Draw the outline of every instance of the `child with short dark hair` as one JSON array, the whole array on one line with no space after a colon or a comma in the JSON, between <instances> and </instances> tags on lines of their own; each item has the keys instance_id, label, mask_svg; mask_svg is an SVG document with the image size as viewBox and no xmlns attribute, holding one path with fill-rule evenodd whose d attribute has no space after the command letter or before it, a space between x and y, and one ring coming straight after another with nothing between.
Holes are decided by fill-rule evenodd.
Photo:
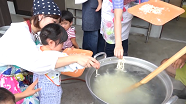
<instances>
[{"instance_id":1,"label":"child with short dark hair","mask_svg":"<svg viewBox=\"0 0 186 104\"><path fill-rule=\"evenodd\" d=\"M68 38L66 42L64 42L63 49L67 48L71 48L72 46L79 49L79 47L76 41L76 35L75 37L76 31L75 33L75 28L76 27L72 26L73 22L73 14L70 12L65 10L61 12L62 16L61 19L61 24L60 22L61 25L66 31L68 35Z\"/></svg>"},{"instance_id":2,"label":"child with short dark hair","mask_svg":"<svg viewBox=\"0 0 186 104\"><path fill-rule=\"evenodd\" d=\"M41 92L40 90L39 93L39 100L40 104L61 104L61 100L62 92L61 83L60 72L64 72L67 71L72 72L77 69L82 69L83 67L76 63L69 62L64 61L65 64L66 62L66 66L59 68L49 72L49 73L41 75L34 73L33 78L34 81L37 77L38 79L38 83L36 86L36 88L42 88ZM38 45L39 50L44 53L47 53L53 51L53 52L56 51L55 55L57 55L60 57L67 57L69 56L65 53L62 53L62 51L63 43L67 40L68 36L64 28L58 24L51 23L51 24L46 25L41 31L40 36L41 44L43 45ZM46 66L49 68L51 68L51 66Z\"/></svg>"},{"instance_id":3,"label":"child with short dark hair","mask_svg":"<svg viewBox=\"0 0 186 104\"><path fill-rule=\"evenodd\" d=\"M8 90L6 88L0 87L0 104L15 104L15 96Z\"/></svg>"},{"instance_id":4,"label":"child with short dark hair","mask_svg":"<svg viewBox=\"0 0 186 104\"><path fill-rule=\"evenodd\" d=\"M31 84L31 85L26 88L26 90L20 93L14 94L7 89L2 87L0 87L0 104L14 104L21 99L25 98L26 97L30 96L41 90L40 88L36 89L34 89L35 85L38 83L38 79ZM28 104L33 104L31 102Z\"/></svg>"}]
</instances>

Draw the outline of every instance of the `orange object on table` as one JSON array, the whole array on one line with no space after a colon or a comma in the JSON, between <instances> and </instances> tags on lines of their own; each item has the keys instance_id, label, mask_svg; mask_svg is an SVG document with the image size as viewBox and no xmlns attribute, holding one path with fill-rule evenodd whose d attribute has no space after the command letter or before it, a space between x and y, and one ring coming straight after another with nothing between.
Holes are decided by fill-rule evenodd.
<instances>
[{"instance_id":1,"label":"orange object on table","mask_svg":"<svg viewBox=\"0 0 186 104\"><path fill-rule=\"evenodd\" d=\"M67 55L76 54L81 54L89 56L92 56L93 54L93 52L88 50L79 49L75 49L74 47L74 49L70 48L66 48L63 52L69 54ZM85 69L85 68L81 69L78 69L73 72L61 72L61 74L73 77L78 77L82 75Z\"/></svg>"},{"instance_id":2,"label":"orange object on table","mask_svg":"<svg viewBox=\"0 0 186 104\"><path fill-rule=\"evenodd\" d=\"M150 0L150 1L142 3L138 5L132 7L128 9L128 12L152 24L157 25L163 25L169 21L180 15L185 12L185 10L181 8L165 2L158 0ZM149 4L155 6L155 7L164 8L161 13L162 14L146 13L145 13L142 11L138 9L140 8L144 5L146 4Z\"/></svg>"}]
</instances>

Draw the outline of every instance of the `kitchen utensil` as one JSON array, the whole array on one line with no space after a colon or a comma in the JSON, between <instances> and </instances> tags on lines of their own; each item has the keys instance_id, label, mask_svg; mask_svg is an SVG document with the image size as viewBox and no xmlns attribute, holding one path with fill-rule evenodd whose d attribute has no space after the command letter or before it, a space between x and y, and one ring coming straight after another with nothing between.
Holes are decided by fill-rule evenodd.
<instances>
[{"instance_id":1,"label":"kitchen utensil","mask_svg":"<svg viewBox=\"0 0 186 104\"><path fill-rule=\"evenodd\" d=\"M142 85L143 84L147 83L148 82L157 75L169 66L178 59L186 53L186 46L183 48L169 59L155 70L152 72L147 76L139 82L135 84L124 90L126 92L130 91Z\"/></svg>"}]
</instances>

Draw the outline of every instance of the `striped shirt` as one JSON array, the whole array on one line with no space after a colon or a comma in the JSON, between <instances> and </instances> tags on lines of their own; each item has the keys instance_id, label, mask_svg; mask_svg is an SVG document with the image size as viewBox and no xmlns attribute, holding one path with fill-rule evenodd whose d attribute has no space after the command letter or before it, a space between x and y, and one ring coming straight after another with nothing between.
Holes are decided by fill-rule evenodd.
<instances>
[{"instance_id":1,"label":"striped shirt","mask_svg":"<svg viewBox=\"0 0 186 104\"><path fill-rule=\"evenodd\" d=\"M71 38L75 38L76 37L75 34L75 28L76 27L72 26L66 31L68 35L68 37L67 42L66 40L63 44L63 49L70 48L73 46L71 39Z\"/></svg>"}]
</instances>

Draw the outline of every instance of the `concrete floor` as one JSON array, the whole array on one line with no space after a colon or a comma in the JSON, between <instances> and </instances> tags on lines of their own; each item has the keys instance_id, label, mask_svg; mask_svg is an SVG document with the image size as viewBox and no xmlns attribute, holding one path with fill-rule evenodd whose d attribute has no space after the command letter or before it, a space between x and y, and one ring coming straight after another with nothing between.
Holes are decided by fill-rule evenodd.
<instances>
[{"instance_id":1,"label":"concrete floor","mask_svg":"<svg viewBox=\"0 0 186 104\"><path fill-rule=\"evenodd\" d=\"M186 44L186 23L185 25L186 21L186 18L179 18L179 20L174 19L167 23L163 26L163 30L161 36L162 39L171 39L175 41L185 42Z\"/></svg>"},{"instance_id":2,"label":"concrete floor","mask_svg":"<svg viewBox=\"0 0 186 104\"><path fill-rule=\"evenodd\" d=\"M145 43L145 38L144 36L136 35L130 35L129 38L129 56L140 58L148 61L158 66L160 65L161 60L164 60L162 59L170 57L173 55L183 47L185 46L185 43L177 42L173 41L165 40L154 38L149 38L149 42L147 43ZM90 94L87 87L86 88L86 83L82 81L72 80L70 81L63 81L62 84L63 91L62 102L61 104L94 104L94 100ZM81 47L82 41L83 32L81 28L81 26L76 26L76 32L77 30L76 38L77 36L77 41L80 47ZM174 88L175 89L183 89L184 87L180 82L173 79L172 80ZM11 15L12 17L13 22L16 22L23 21L23 16L15 15ZM182 100L180 99L174 104L185 104L186 100ZM87 71L85 69L85 71L81 77L78 78L83 79L84 79ZM70 78L69 77L65 76L62 76L62 79ZM179 30L180 32L178 33L183 33L181 32L186 30L182 28L184 30ZM166 34L166 33L167 32L163 33ZM169 34L168 31L167 34Z\"/></svg>"}]
</instances>

